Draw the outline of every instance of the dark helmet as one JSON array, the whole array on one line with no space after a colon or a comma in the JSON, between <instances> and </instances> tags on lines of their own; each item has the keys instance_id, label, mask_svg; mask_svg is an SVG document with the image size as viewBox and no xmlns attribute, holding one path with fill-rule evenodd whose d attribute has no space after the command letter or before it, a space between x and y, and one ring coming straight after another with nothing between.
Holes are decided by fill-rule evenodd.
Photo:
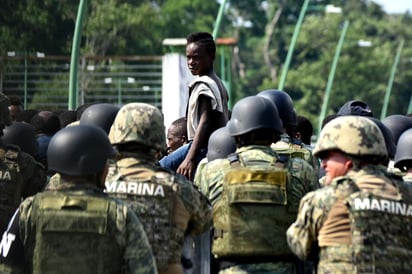
<instances>
[{"instance_id":1,"label":"dark helmet","mask_svg":"<svg viewBox=\"0 0 412 274\"><path fill-rule=\"evenodd\" d=\"M227 157L231 153L235 152L236 146L235 139L230 135L229 130L227 126L220 128L216 130L210 135L208 143L207 158L209 162L217 159L221 159Z\"/></svg>"},{"instance_id":2,"label":"dark helmet","mask_svg":"<svg viewBox=\"0 0 412 274\"><path fill-rule=\"evenodd\" d=\"M344 116L349 115L362 116L373 117L373 115L372 111L369 106L365 103L361 101L357 100L352 100L347 102L342 106L338 112L339 117L340 116Z\"/></svg>"},{"instance_id":3,"label":"dark helmet","mask_svg":"<svg viewBox=\"0 0 412 274\"><path fill-rule=\"evenodd\" d=\"M412 167L412 128L403 132L399 138L397 145L397 148L394 160L394 166L399 169L403 170L408 167Z\"/></svg>"},{"instance_id":4,"label":"dark helmet","mask_svg":"<svg viewBox=\"0 0 412 274\"><path fill-rule=\"evenodd\" d=\"M400 136L404 131L410 128L412 128L412 119L404 115L396 114L395 115L391 115L386 117L382 119L382 123L391 130L394 138L395 143L397 143Z\"/></svg>"},{"instance_id":5,"label":"dark helmet","mask_svg":"<svg viewBox=\"0 0 412 274\"><path fill-rule=\"evenodd\" d=\"M388 155L390 159L393 159L395 155L396 151L396 144L392 133L390 129L386 126L378 119L373 117L369 117L379 128L381 131L385 140L386 147L388 151Z\"/></svg>"},{"instance_id":6,"label":"dark helmet","mask_svg":"<svg viewBox=\"0 0 412 274\"><path fill-rule=\"evenodd\" d=\"M5 144L14 145L20 147L21 151L22 151L34 157L38 151L38 145L35 134L34 129L29 125L25 123L21 122L13 122L10 126L5 127L3 131L4 135L3 134L2 139Z\"/></svg>"},{"instance_id":7,"label":"dark helmet","mask_svg":"<svg viewBox=\"0 0 412 274\"><path fill-rule=\"evenodd\" d=\"M284 126L297 126L298 123L296 111L295 111L292 98L286 92L278 90L272 89L268 89L270 90L265 90L258 93L257 95L268 99L276 105L279 115L282 121Z\"/></svg>"},{"instance_id":8,"label":"dark helmet","mask_svg":"<svg viewBox=\"0 0 412 274\"><path fill-rule=\"evenodd\" d=\"M82 114L81 113L80 124L87 125L94 125L102 128L108 135L112 124L120 108L112 104L106 103L100 103L98 104L94 104L86 108Z\"/></svg>"},{"instance_id":9,"label":"dark helmet","mask_svg":"<svg viewBox=\"0 0 412 274\"><path fill-rule=\"evenodd\" d=\"M265 98L260 96L249 96L240 100L234 105L230 121L228 126L231 136L235 136L242 135L257 129L273 129L276 133L281 134L283 131L283 125L276 107L275 105Z\"/></svg>"},{"instance_id":10,"label":"dark helmet","mask_svg":"<svg viewBox=\"0 0 412 274\"><path fill-rule=\"evenodd\" d=\"M95 126L85 125L78 125L64 128L57 132L52 138L49 144L47 153L49 170L57 172L66 175L75 176L92 175L102 171L106 165L107 159L114 155L114 151L110 143L107 135L102 129Z\"/></svg>"}]
</instances>

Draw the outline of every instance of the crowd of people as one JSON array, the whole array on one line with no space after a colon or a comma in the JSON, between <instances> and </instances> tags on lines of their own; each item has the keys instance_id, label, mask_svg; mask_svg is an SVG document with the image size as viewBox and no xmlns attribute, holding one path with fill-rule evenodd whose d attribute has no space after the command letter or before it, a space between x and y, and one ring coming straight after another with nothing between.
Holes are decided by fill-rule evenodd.
<instances>
[{"instance_id":1,"label":"crowd of people","mask_svg":"<svg viewBox=\"0 0 412 274\"><path fill-rule=\"evenodd\" d=\"M408 273L412 267L412 239L409 235L412 230L412 115L394 114L379 121L366 102L351 99L336 113L326 117L316 144L312 145L313 126L310 120L296 112L292 98L284 91L273 89L264 90L240 99L229 112L227 91L213 68L216 48L212 35L201 31L188 35L186 50L188 68L197 77L185 92L189 93L186 116L177 118L166 130L162 112L149 103L133 102L121 106L98 102L83 105L74 110L57 112L25 110L17 96L0 93L0 228L3 234L0 246L0 273L159 273L163 274L296 273Z\"/></svg>"}]
</instances>

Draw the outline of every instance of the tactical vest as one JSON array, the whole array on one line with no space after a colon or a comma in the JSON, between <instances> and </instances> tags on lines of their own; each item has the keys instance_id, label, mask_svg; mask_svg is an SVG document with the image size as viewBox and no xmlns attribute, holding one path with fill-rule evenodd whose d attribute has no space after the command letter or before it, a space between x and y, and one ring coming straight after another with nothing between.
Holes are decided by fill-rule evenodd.
<instances>
[{"instance_id":1,"label":"tactical vest","mask_svg":"<svg viewBox=\"0 0 412 274\"><path fill-rule=\"evenodd\" d=\"M321 248L320 256L321 262L318 269L319 273L339 272L344 270L351 273L409 273L412 268L412 263L410 259L412 255L412 239L410 236L412 229L412 205L411 201L402 199L404 195L399 195L399 199L390 198L369 192L360 190L354 182L349 182L349 189L356 191L345 198L344 201L348 208L349 214L351 241L351 245L340 245Z\"/></svg>"},{"instance_id":2,"label":"tactical vest","mask_svg":"<svg viewBox=\"0 0 412 274\"><path fill-rule=\"evenodd\" d=\"M291 206L290 197L292 189L290 175L287 169L278 166L274 163L267 163L260 165L255 163L252 165L235 163L231 155L229 161L231 161L231 167L225 174L221 196L213 206L213 218L215 230L212 252L216 257L251 257L266 256L293 257L286 241L286 230L295 219L297 206Z\"/></svg>"},{"instance_id":3,"label":"tactical vest","mask_svg":"<svg viewBox=\"0 0 412 274\"><path fill-rule=\"evenodd\" d=\"M8 146L4 149L0 148L0 218L0 228L3 232L5 230L10 219L14 212L20 204L22 191L23 191L24 183L23 177L20 171L20 167L18 161L20 150L16 147Z\"/></svg>"},{"instance_id":4,"label":"tactical vest","mask_svg":"<svg viewBox=\"0 0 412 274\"><path fill-rule=\"evenodd\" d=\"M170 259L176 251L181 253L181 246L183 242L183 234L176 228L176 223L179 222L176 218L183 217L178 214L176 206L178 206L176 201L179 199L176 192L178 186L174 180L174 176L167 170L160 168L153 170L154 167L135 167L130 170L133 176L124 176L119 173L106 182L106 192L113 196L127 201L141 221L151 245L153 254L156 260L157 268L160 272L166 270L169 263L176 263L178 262L170 262ZM180 263L180 254L178 263ZM183 224L186 221L182 220Z\"/></svg>"},{"instance_id":5,"label":"tactical vest","mask_svg":"<svg viewBox=\"0 0 412 274\"><path fill-rule=\"evenodd\" d=\"M61 193L52 191L39 194L34 198L29 225L31 227L24 244L28 249L29 258L33 258L31 273L37 274L52 273L122 273L123 254L117 238L121 228L117 228L116 224L125 222L124 212L119 212L115 202L104 197L98 197ZM69 261L70 267L66 268ZM123 238L120 242L126 242ZM34 244L34 250L30 249Z\"/></svg>"}]
</instances>

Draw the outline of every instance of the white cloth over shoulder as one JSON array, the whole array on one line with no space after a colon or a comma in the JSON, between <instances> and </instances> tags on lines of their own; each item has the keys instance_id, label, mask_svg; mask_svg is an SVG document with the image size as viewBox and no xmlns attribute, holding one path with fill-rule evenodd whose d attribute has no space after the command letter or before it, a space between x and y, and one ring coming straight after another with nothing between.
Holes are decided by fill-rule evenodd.
<instances>
[{"instance_id":1,"label":"white cloth over shoulder","mask_svg":"<svg viewBox=\"0 0 412 274\"><path fill-rule=\"evenodd\" d=\"M213 79L208 76L201 76L192 81L189 86L189 89L193 89L191 94L189 98L188 106L187 121L187 125L188 139L193 140L197 128L199 123L198 97L201 95L207 96L211 99L211 103L212 109L223 113L224 109L222 96L227 92L223 90L223 94L221 93L217 84Z\"/></svg>"}]
</instances>

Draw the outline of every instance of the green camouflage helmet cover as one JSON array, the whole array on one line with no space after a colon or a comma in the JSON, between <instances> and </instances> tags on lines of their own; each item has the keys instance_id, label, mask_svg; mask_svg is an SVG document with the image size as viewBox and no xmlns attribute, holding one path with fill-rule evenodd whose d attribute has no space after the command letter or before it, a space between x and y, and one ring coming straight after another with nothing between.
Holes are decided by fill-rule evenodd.
<instances>
[{"instance_id":1,"label":"green camouflage helmet cover","mask_svg":"<svg viewBox=\"0 0 412 274\"><path fill-rule=\"evenodd\" d=\"M325 125L321 132L319 139L313 152L314 156L318 156L323 152L331 150L339 150L347 154L355 156L387 156L387 151L384 137L378 126L372 121L366 117L358 116L342 116L334 119Z\"/></svg>"},{"instance_id":2,"label":"green camouflage helmet cover","mask_svg":"<svg viewBox=\"0 0 412 274\"><path fill-rule=\"evenodd\" d=\"M165 130L163 116L159 109L152 105L144 103L130 103L122 106L116 117L110 130L109 137L110 141L113 145L134 142L142 145L160 150L166 150L166 143Z\"/></svg>"}]
</instances>

